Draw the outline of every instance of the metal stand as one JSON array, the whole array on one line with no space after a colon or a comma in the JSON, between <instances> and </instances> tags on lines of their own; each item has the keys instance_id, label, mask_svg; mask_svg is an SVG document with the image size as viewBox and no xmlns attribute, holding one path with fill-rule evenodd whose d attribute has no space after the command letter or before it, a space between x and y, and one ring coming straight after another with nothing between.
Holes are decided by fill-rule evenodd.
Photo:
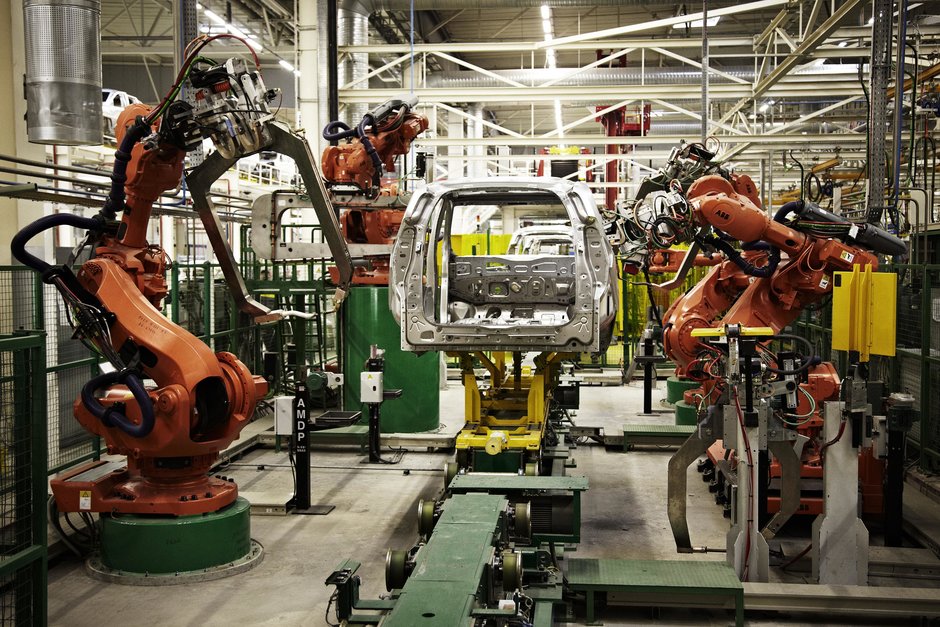
<instances>
[{"instance_id":1,"label":"metal stand","mask_svg":"<svg viewBox=\"0 0 940 627\"><path fill-rule=\"evenodd\" d=\"M373 344L370 348L370 357L365 364L365 370L361 373L360 382L360 391L361 401L369 406L369 428L368 437L369 463L394 464L401 460L401 453L397 454L396 459L392 460L382 459L380 452L380 407L384 401L398 398L403 394L401 389L388 390L384 389L384 351Z\"/></svg>"},{"instance_id":2,"label":"metal stand","mask_svg":"<svg viewBox=\"0 0 940 627\"><path fill-rule=\"evenodd\" d=\"M899 547L903 545L903 502L904 472L906 437L913 424L915 400L911 395L903 393L892 393L888 399L885 426L887 437L885 454L886 460L886 472L884 494L884 533L886 546Z\"/></svg>"},{"instance_id":3,"label":"metal stand","mask_svg":"<svg viewBox=\"0 0 940 627\"><path fill-rule=\"evenodd\" d=\"M758 480L759 472L758 466L762 439L766 442L766 420L761 420L753 426L741 425L734 407L726 406L725 411L733 413L736 424L737 487L733 503L734 523L727 535L727 560L742 581L766 582L769 577L769 547L765 538L760 532L759 518L761 494L764 488Z\"/></svg>"},{"instance_id":4,"label":"metal stand","mask_svg":"<svg viewBox=\"0 0 940 627\"><path fill-rule=\"evenodd\" d=\"M327 515L336 507L332 505L311 505L310 461L309 436L309 395L304 380L299 380L294 403L294 417L293 434L291 446L295 462L296 483L294 496L287 503L288 510L291 514L308 515Z\"/></svg>"},{"instance_id":5,"label":"metal stand","mask_svg":"<svg viewBox=\"0 0 940 627\"><path fill-rule=\"evenodd\" d=\"M827 443L835 441L826 449L824 467L824 512L813 522L813 548L812 552L813 576L822 584L866 585L868 574L868 530L858 518L858 449L853 446L852 420L847 417L841 438L839 433L843 418L844 402L827 402L825 406L824 423L824 438ZM852 385L847 380L845 385Z\"/></svg>"},{"instance_id":6,"label":"metal stand","mask_svg":"<svg viewBox=\"0 0 940 627\"><path fill-rule=\"evenodd\" d=\"M637 354L634 360L637 364L643 366L644 374L644 384L643 413L648 415L653 413L652 408L652 393L654 385L656 368L656 364L666 361L664 356L655 354L652 329L648 328L644 330L642 343L640 345L642 350Z\"/></svg>"}]
</instances>

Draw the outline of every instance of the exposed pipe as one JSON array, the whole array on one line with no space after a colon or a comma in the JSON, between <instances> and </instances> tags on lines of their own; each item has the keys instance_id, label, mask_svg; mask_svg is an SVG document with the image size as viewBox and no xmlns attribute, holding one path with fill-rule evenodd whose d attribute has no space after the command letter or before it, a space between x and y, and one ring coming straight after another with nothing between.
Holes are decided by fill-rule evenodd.
<instances>
[{"instance_id":1,"label":"exposed pipe","mask_svg":"<svg viewBox=\"0 0 940 627\"><path fill-rule=\"evenodd\" d=\"M469 8L523 8L528 7L537 8L543 5L556 8L595 6L674 6L675 2L659 0L494 0L414 0L414 10L459 10ZM389 11L410 9L412 4L411 0L339 0L340 9L346 9L367 15L382 10Z\"/></svg>"},{"instance_id":2,"label":"exposed pipe","mask_svg":"<svg viewBox=\"0 0 940 627\"><path fill-rule=\"evenodd\" d=\"M580 72L555 84L562 86L591 86L643 84L694 84L701 80L700 70L673 67L642 70L638 68L594 68ZM459 71L438 72L427 76L426 85L431 88L490 87L506 87L507 83L503 80L467 70ZM566 69L535 68L529 69L496 70L491 73L509 80L532 85L558 78L559 73L564 74ZM856 81L857 65L845 65L845 72L840 72L843 66L826 66L826 73L820 73L816 67L805 67L791 72L791 76L809 77L823 74L830 78L841 73L846 75L846 80ZM720 69L725 74L748 81L754 80L754 67L736 66ZM710 82L728 84L730 79L713 74Z\"/></svg>"},{"instance_id":3,"label":"exposed pipe","mask_svg":"<svg viewBox=\"0 0 940 627\"><path fill-rule=\"evenodd\" d=\"M342 1L337 3L336 29L339 46L356 45L367 45L369 37L369 23L368 18L371 11L363 7L357 2ZM338 82L339 86L364 79L370 71L368 60L368 53L347 53L338 64ZM344 116L349 124L356 124L367 113L367 104L347 104ZM369 86L361 81L356 87L363 88ZM339 117L337 111L337 117L329 120L333 121Z\"/></svg>"},{"instance_id":4,"label":"exposed pipe","mask_svg":"<svg viewBox=\"0 0 940 627\"><path fill-rule=\"evenodd\" d=\"M338 91L339 87L338 44L339 46L337 16L337 0L327 0L326 4L327 16L327 56L328 116L325 121L321 119L321 123L327 123L338 120L339 112ZM335 146L335 141L330 143Z\"/></svg>"}]
</instances>

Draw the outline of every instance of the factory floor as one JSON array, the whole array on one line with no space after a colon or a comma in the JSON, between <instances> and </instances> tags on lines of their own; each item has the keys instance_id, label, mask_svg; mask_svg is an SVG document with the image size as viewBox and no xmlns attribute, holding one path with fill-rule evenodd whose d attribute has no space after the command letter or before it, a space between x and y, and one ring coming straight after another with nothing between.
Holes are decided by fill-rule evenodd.
<instances>
[{"instance_id":1,"label":"factory floor","mask_svg":"<svg viewBox=\"0 0 940 627\"><path fill-rule=\"evenodd\" d=\"M225 579L189 585L143 587L108 584L89 578L78 560L67 555L58 559L49 571L49 624L88 627L108 621L144 626L323 625L331 590L322 583L346 557L361 562L362 598L375 598L384 593L384 564L386 548L410 549L416 539L416 502L436 496L443 485L442 466L452 455L424 450L407 451L398 465L374 466L362 464L363 453L356 447L314 450L312 480L314 503L336 506L327 516L252 516L252 536L265 547L264 561L253 570ZM582 541L574 556L595 558L724 560L723 552L678 556L666 517L666 464L672 452L655 448L625 453L593 444L579 446L573 454L578 466L567 474L588 476L591 483L582 505ZM642 391L639 384L620 387L583 387L575 424L604 427L608 433L617 433L623 424L673 423L671 412L657 409L653 416L641 415ZM292 491L292 476L286 453L256 448L224 470L251 499L285 500ZM689 472L689 520L694 544L723 549L728 522L693 468ZM648 608L610 608L603 616L606 625L727 625L731 615L720 611L663 609L654 620ZM794 624L849 625L886 623L820 615L790 616L748 613L748 625ZM441 394L442 430L455 432L462 423L462 388L453 383ZM809 526L796 524L785 547L792 555L806 545ZM937 580L872 579L875 585L940 586ZM808 582L808 573L774 574L771 581ZM653 399L657 408L664 388L661 381Z\"/></svg>"}]
</instances>

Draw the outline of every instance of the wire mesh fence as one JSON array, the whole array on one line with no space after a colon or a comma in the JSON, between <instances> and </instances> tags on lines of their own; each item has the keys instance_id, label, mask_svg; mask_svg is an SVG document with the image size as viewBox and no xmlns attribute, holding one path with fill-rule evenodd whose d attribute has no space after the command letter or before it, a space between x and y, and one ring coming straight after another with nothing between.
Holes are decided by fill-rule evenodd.
<instances>
[{"instance_id":1,"label":"wire mesh fence","mask_svg":"<svg viewBox=\"0 0 940 627\"><path fill-rule=\"evenodd\" d=\"M45 450L46 422L46 398L44 393L45 349L43 334L0 335L0 588L0 626L45 624L46 608L46 529L45 506L47 466Z\"/></svg>"},{"instance_id":2,"label":"wire mesh fence","mask_svg":"<svg viewBox=\"0 0 940 627\"><path fill-rule=\"evenodd\" d=\"M292 319L273 324L259 325L238 311L218 266L213 264L172 264L169 275L169 295L164 304L164 314L216 350L234 353L255 373L264 373L271 385L271 393L289 393L293 370L301 362L315 368L336 357L337 342L335 320L323 280L326 272L322 264L271 264L252 262L244 268L249 291L264 304L273 309L298 309L316 315L310 320ZM54 474L83 461L98 458L102 447L101 439L83 429L73 416L73 405L85 383L99 372L99 358L74 339L61 298L53 287L43 284L38 274L21 266L0 266L0 334L26 329L43 329L46 334L45 398L48 404L47 434L49 474ZM301 335L302 359L295 348Z\"/></svg>"},{"instance_id":3,"label":"wire mesh fence","mask_svg":"<svg viewBox=\"0 0 940 627\"><path fill-rule=\"evenodd\" d=\"M895 265L881 267L882 271L895 272L898 277L896 355L894 359L873 356L870 369L872 377L885 381L888 391L909 393L914 397L920 418L909 434L909 448L923 470L930 472L940 471L940 371L940 265ZM848 362L847 352L831 350L832 330L832 313L830 303L825 301L819 305L807 308L793 325L796 332L811 341L816 347L817 353L837 365L840 372L845 373Z\"/></svg>"}]
</instances>

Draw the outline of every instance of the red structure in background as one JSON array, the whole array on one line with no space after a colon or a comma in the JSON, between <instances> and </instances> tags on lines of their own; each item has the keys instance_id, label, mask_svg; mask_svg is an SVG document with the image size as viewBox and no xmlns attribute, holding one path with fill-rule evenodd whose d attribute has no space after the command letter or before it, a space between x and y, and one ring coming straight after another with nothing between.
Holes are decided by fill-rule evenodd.
<instances>
[{"instance_id":1,"label":"red structure in background","mask_svg":"<svg viewBox=\"0 0 940 627\"><path fill-rule=\"evenodd\" d=\"M642 111L637 107L623 107L604 113L595 119L604 126L607 137L644 136L649 133L650 125L651 105L647 104L642 106ZM618 182L618 173L619 159L609 159L605 166L605 182L609 184ZM605 190L606 205L608 210L613 210L618 194L618 188L609 185ZM606 149L608 157L632 151L632 147L618 144L607 144ZM606 108L598 106L596 111L601 112Z\"/></svg>"}]
</instances>

